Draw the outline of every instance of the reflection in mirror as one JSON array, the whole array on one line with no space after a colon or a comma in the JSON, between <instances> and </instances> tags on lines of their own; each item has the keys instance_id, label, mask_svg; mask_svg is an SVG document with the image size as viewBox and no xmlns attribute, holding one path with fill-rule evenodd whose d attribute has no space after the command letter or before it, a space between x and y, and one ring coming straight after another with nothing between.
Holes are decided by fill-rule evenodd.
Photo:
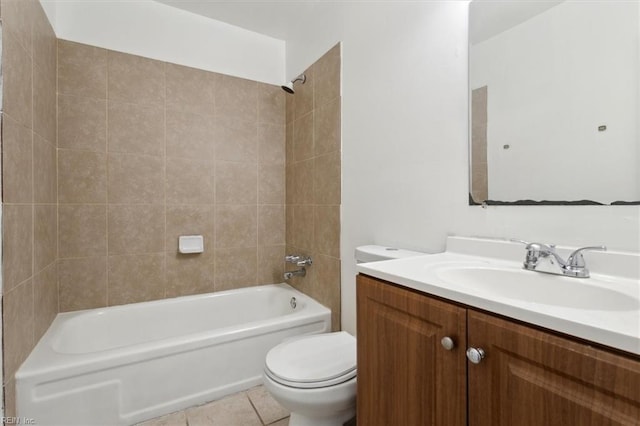
<instances>
[{"instance_id":1,"label":"reflection in mirror","mask_svg":"<svg viewBox=\"0 0 640 426\"><path fill-rule=\"evenodd\" d=\"M640 199L639 95L640 57L639 31L640 9L638 1L513 1L473 0L470 5L469 37L470 91L470 203L505 204L637 204Z\"/></svg>"}]
</instances>

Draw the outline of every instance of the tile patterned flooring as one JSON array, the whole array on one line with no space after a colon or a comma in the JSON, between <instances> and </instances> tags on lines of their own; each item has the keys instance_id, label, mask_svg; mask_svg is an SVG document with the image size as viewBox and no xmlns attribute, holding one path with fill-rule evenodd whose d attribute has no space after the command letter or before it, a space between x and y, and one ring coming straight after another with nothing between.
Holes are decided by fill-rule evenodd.
<instances>
[{"instance_id":1,"label":"tile patterned flooring","mask_svg":"<svg viewBox=\"0 0 640 426\"><path fill-rule=\"evenodd\" d=\"M289 426L289 412L273 399L263 386L257 386L246 391L237 393L212 402L139 423L138 426Z\"/></svg>"}]
</instances>

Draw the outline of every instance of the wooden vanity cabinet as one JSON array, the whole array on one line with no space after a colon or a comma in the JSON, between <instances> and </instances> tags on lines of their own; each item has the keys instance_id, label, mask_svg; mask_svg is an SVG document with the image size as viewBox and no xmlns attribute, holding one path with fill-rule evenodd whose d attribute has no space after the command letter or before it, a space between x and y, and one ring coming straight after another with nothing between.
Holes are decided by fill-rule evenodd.
<instances>
[{"instance_id":1,"label":"wooden vanity cabinet","mask_svg":"<svg viewBox=\"0 0 640 426\"><path fill-rule=\"evenodd\" d=\"M614 353L528 326L519 324L469 309L467 315L469 347L481 347L487 355L479 364L468 364L469 403L469 426L535 426L640 425L640 361Z\"/></svg>"},{"instance_id":2,"label":"wooden vanity cabinet","mask_svg":"<svg viewBox=\"0 0 640 426\"><path fill-rule=\"evenodd\" d=\"M465 359L466 314L465 309L426 297L422 294L361 275L357 279L357 304L358 344L357 361L358 369L357 392L357 423L363 426L408 426L412 425L429 426L461 426L466 424L466 364ZM444 350L440 340L447 335L456 343L451 351Z\"/></svg>"},{"instance_id":3,"label":"wooden vanity cabinet","mask_svg":"<svg viewBox=\"0 0 640 426\"><path fill-rule=\"evenodd\" d=\"M618 354L542 330L433 298L421 293L360 274L357 279L358 375L357 420L361 426L422 426L426 425L513 426L565 426L640 425L640 358ZM484 350L484 358L477 364L469 363L464 355L468 346ZM446 350L439 341L446 336L452 337L456 344L452 350Z\"/></svg>"}]
</instances>

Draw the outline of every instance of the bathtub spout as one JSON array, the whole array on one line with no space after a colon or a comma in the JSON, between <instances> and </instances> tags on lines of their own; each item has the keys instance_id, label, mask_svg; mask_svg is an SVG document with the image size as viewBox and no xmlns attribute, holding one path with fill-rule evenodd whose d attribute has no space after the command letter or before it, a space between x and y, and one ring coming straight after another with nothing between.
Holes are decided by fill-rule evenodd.
<instances>
[{"instance_id":1,"label":"bathtub spout","mask_svg":"<svg viewBox=\"0 0 640 426\"><path fill-rule=\"evenodd\" d=\"M298 276L302 277L306 276L306 269L307 268L303 267L302 268L294 271L288 271L284 273L284 280L288 280L294 277L294 276Z\"/></svg>"}]
</instances>

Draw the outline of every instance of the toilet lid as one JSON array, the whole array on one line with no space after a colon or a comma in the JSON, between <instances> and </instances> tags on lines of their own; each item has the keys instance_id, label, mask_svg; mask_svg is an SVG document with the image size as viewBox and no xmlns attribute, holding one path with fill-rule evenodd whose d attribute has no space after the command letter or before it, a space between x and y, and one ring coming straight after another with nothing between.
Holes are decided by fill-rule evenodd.
<instances>
[{"instance_id":1,"label":"toilet lid","mask_svg":"<svg viewBox=\"0 0 640 426\"><path fill-rule=\"evenodd\" d=\"M308 336L280 344L269 351L266 358L266 367L265 371L269 377L282 384L294 387L307 388L312 388L328 386L344 382L356 376L356 339L346 332L337 332L324 334Z\"/></svg>"}]
</instances>

